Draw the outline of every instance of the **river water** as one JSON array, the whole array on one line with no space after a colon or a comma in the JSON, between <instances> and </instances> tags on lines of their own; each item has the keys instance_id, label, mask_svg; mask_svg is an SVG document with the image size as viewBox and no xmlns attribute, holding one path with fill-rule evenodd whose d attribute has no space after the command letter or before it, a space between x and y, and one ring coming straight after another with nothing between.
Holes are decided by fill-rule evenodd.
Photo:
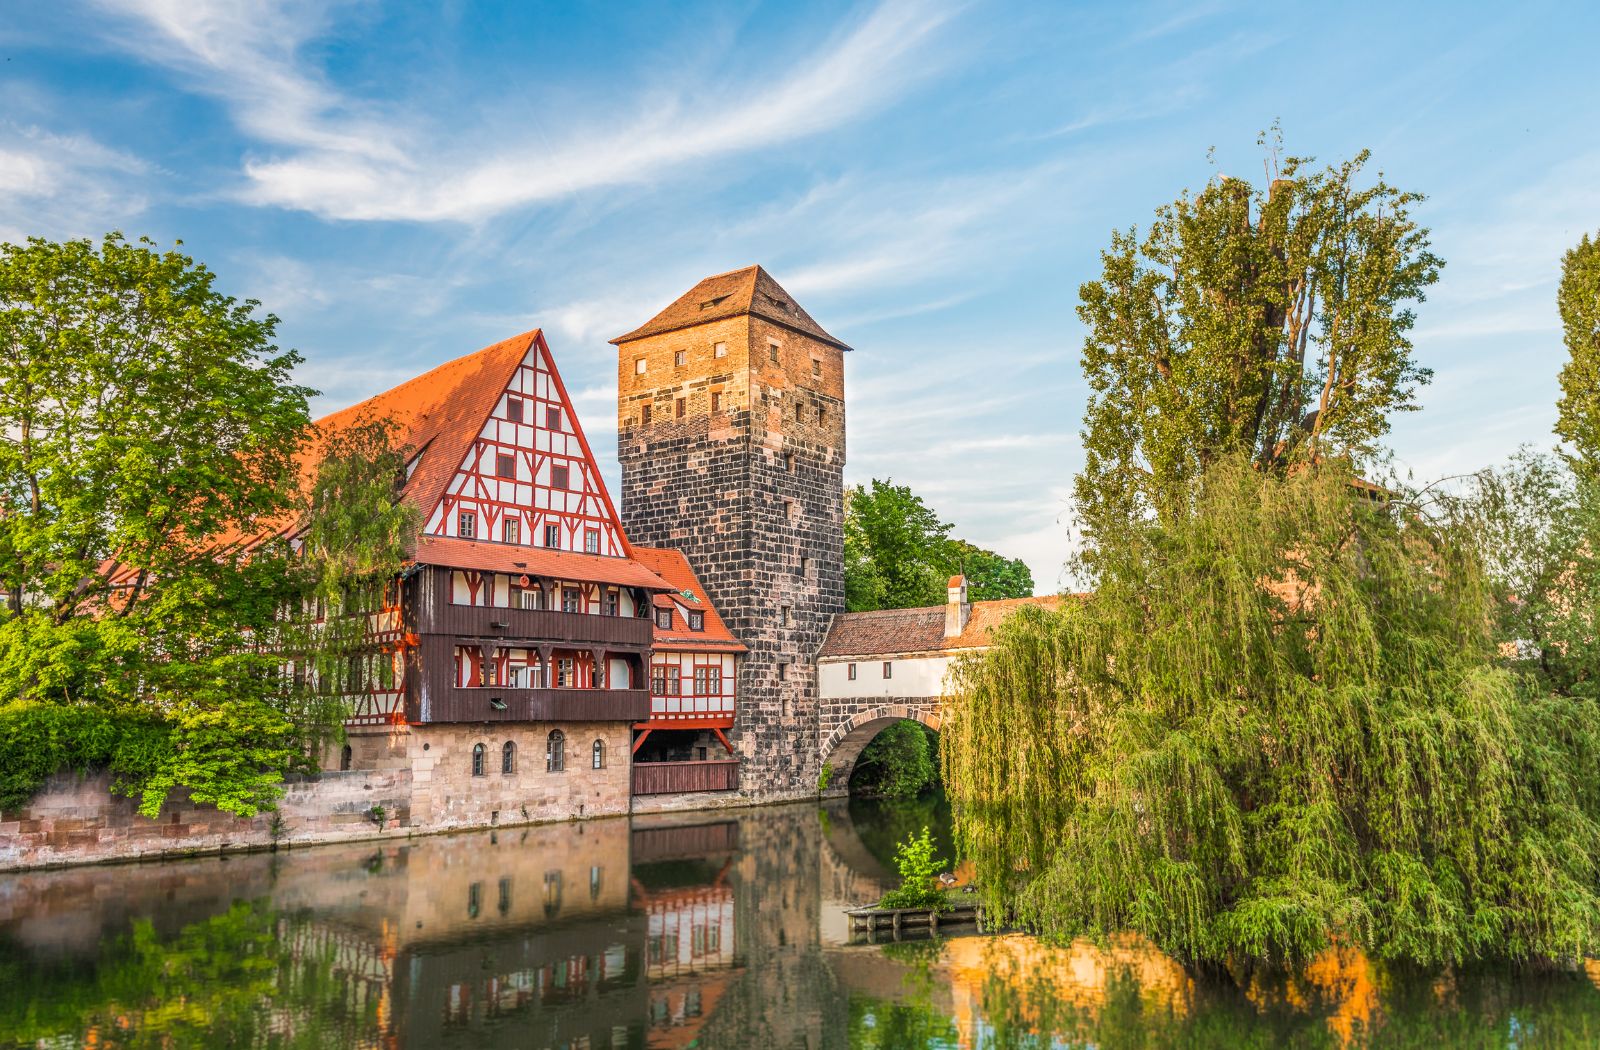
<instances>
[{"instance_id":1,"label":"river water","mask_svg":"<svg viewBox=\"0 0 1600 1050\"><path fill-rule=\"evenodd\" d=\"M950 937L930 944L851 945L844 912L886 889L893 842L926 823L947 834L948 812L936 798L909 805L831 803L581 823L195 860L0 876L0 1047L766 1048L899 1047L1455 1047L1600 1047L1600 993L1588 974L1411 976L1380 971L1355 953L1330 953L1291 978L1200 979L1136 939L1052 948L1020 935Z\"/></svg>"}]
</instances>

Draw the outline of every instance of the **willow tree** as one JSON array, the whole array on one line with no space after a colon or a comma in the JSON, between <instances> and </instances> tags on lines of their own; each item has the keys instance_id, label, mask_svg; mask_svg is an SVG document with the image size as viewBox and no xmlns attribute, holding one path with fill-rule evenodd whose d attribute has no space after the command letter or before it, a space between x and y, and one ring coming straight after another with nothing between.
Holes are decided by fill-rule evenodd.
<instances>
[{"instance_id":1,"label":"willow tree","mask_svg":"<svg viewBox=\"0 0 1600 1050\"><path fill-rule=\"evenodd\" d=\"M959 665L941 734L959 841L990 901L1025 925L1059 937L1134 929L1182 958L1217 961L1295 961L1335 943L1429 966L1480 958L1577 959L1596 948L1600 732L1583 701L1530 694L1512 671L1495 665L1488 587L1464 518L1364 499L1343 469L1308 469L1277 478L1236 455L1213 463L1194 485L1189 512L1143 527L1138 541L1101 545L1097 591L1051 612L1026 609L1001 628L992 649Z\"/></svg>"},{"instance_id":2,"label":"willow tree","mask_svg":"<svg viewBox=\"0 0 1600 1050\"><path fill-rule=\"evenodd\" d=\"M1287 158L1266 187L1223 176L1159 209L1147 233L1116 231L1102 257L1102 275L1081 286L1078 315L1088 329L1081 360L1091 391L1083 433L1086 461L1075 487L1075 501L1090 539L1149 513L1171 513L1186 502L1189 485L1218 457L1242 453L1265 468L1276 469L1330 455L1362 457L1375 450L1393 412L1413 409L1415 391L1431 374L1413 361L1408 334L1414 320L1411 306L1436 279L1441 264L1409 212L1420 196L1362 176L1368 153L1317 171L1308 159Z\"/></svg>"}]
</instances>

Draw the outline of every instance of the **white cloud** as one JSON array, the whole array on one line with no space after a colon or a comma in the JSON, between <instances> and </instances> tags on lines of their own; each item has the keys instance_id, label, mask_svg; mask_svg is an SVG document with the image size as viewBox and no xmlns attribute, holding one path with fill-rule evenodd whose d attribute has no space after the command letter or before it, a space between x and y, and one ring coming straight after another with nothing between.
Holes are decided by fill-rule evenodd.
<instances>
[{"instance_id":1,"label":"white cloud","mask_svg":"<svg viewBox=\"0 0 1600 1050\"><path fill-rule=\"evenodd\" d=\"M847 32L806 53L793 69L752 82L700 87L661 91L640 100L631 113L599 114L563 140L551 142L522 130L452 128L458 112L429 121L418 110L345 98L305 60L301 50L329 27L329 8L306 0L252 3L235 0L102 0L144 29L127 41L142 53L190 78L197 89L223 100L241 129L275 152L245 160L243 199L256 204L296 209L335 219L477 222L516 207L564 198L592 188L647 183L688 162L784 143L844 124L885 104L934 67L925 47L950 13L912 0L885 0Z\"/></svg>"},{"instance_id":2,"label":"white cloud","mask_svg":"<svg viewBox=\"0 0 1600 1050\"><path fill-rule=\"evenodd\" d=\"M57 237L97 235L142 212L148 204L142 181L152 172L149 165L133 156L107 147L85 136L52 134L41 129L0 123L0 240L19 241L29 235Z\"/></svg>"}]
</instances>

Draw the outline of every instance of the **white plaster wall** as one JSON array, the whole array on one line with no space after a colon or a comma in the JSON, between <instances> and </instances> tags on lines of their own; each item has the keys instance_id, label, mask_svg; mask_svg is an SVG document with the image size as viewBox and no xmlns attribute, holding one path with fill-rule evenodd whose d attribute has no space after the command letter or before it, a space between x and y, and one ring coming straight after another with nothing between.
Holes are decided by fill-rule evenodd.
<instances>
[{"instance_id":1,"label":"white plaster wall","mask_svg":"<svg viewBox=\"0 0 1600 1050\"><path fill-rule=\"evenodd\" d=\"M892 658L892 677L887 679L882 676L883 658L865 658L856 660L857 676L853 682L848 677L849 660L818 662L818 695L823 699L846 699L880 697L926 697L942 695L950 658L942 655L924 656Z\"/></svg>"}]
</instances>

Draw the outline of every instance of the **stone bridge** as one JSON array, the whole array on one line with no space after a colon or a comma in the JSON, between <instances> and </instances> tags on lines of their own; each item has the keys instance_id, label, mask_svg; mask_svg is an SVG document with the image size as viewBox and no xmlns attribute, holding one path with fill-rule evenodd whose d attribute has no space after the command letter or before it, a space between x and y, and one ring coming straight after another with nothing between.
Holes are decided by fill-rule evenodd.
<instances>
[{"instance_id":1,"label":"stone bridge","mask_svg":"<svg viewBox=\"0 0 1600 1050\"><path fill-rule=\"evenodd\" d=\"M890 725L903 720L915 720L934 730L939 729L941 696L897 697L875 696L871 697L823 699L819 721L819 750L822 766L832 768L825 796L832 797L846 794L855 763L868 743Z\"/></svg>"}]
</instances>

